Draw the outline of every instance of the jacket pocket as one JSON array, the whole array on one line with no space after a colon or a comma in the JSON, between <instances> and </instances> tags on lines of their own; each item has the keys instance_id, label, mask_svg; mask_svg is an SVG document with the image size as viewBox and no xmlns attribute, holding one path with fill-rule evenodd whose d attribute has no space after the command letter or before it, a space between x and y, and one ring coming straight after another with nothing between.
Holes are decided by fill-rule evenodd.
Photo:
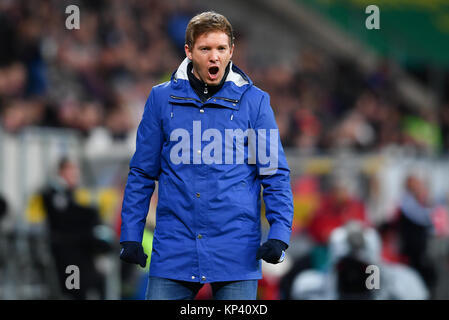
<instances>
[{"instance_id":1,"label":"jacket pocket","mask_svg":"<svg viewBox=\"0 0 449 320\"><path fill-rule=\"evenodd\" d=\"M249 211L251 206L255 200L255 195L248 184L244 179L233 186L233 191L238 202L242 208Z\"/></svg>"},{"instance_id":2,"label":"jacket pocket","mask_svg":"<svg viewBox=\"0 0 449 320\"><path fill-rule=\"evenodd\" d=\"M242 180L234 186L234 190L238 209L239 210L238 219L241 226L241 237L249 239L257 238L260 231L260 212L257 211L257 196L255 192L246 181Z\"/></svg>"}]
</instances>

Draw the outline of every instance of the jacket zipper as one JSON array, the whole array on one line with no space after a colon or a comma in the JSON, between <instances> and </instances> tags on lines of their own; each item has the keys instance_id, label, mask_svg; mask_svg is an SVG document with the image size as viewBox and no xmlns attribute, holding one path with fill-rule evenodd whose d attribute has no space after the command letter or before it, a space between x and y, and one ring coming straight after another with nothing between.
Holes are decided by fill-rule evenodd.
<instances>
[{"instance_id":1,"label":"jacket zipper","mask_svg":"<svg viewBox=\"0 0 449 320\"><path fill-rule=\"evenodd\" d=\"M223 100L228 102L237 103L238 103L239 100L236 100L227 98L219 97L214 97L214 99L218 99Z\"/></svg>"},{"instance_id":2,"label":"jacket zipper","mask_svg":"<svg viewBox=\"0 0 449 320\"><path fill-rule=\"evenodd\" d=\"M175 99L182 100L192 101L196 101L202 104L204 103L199 100L194 98L191 98L179 97L171 95L170 96L170 97Z\"/></svg>"},{"instance_id":3,"label":"jacket zipper","mask_svg":"<svg viewBox=\"0 0 449 320\"><path fill-rule=\"evenodd\" d=\"M196 101L202 104L204 103L199 100L194 98L179 97L177 96L170 95L170 97L175 99L182 100L192 101ZM212 98L217 99L223 100L228 102L237 103L238 103L239 100L230 99L228 98L218 97L214 97ZM206 102L210 100L212 97L206 100Z\"/></svg>"}]
</instances>

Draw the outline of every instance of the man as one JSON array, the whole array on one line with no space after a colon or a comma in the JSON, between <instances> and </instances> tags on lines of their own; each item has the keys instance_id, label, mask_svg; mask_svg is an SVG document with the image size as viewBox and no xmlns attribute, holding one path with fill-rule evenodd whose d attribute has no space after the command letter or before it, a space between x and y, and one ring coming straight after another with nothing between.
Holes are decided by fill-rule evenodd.
<instances>
[{"instance_id":1,"label":"man","mask_svg":"<svg viewBox=\"0 0 449 320\"><path fill-rule=\"evenodd\" d=\"M323 196L316 211L314 213L310 222L307 227L309 233L318 246L327 246L331 234L333 230L344 225L350 221L359 221L366 225L369 224L365 211L365 206L351 191L350 182L344 178L335 176L331 182L331 188L329 192Z\"/></svg>"},{"instance_id":2,"label":"man","mask_svg":"<svg viewBox=\"0 0 449 320\"><path fill-rule=\"evenodd\" d=\"M58 161L57 175L51 179L49 184L31 198L28 206L27 213L28 220L33 223L38 223L45 220L48 227L50 248L55 265L58 279L63 298L76 299L91 299L104 297L104 277L95 266L95 259L96 255L110 250L110 245L96 236L96 228L102 225L97 208L81 202L76 195L76 191L79 186L80 178L80 170L76 162L68 158L64 157ZM67 276L66 268L71 265L79 267L80 277L79 289L74 290L67 288L66 283Z\"/></svg>"},{"instance_id":3,"label":"man","mask_svg":"<svg viewBox=\"0 0 449 320\"><path fill-rule=\"evenodd\" d=\"M204 12L191 19L186 30L185 59L167 82L153 88L147 101L137 135L136 151L131 161L122 209L121 244L121 259L145 266L146 256L142 251L141 241L150 199L155 187L155 180L159 181L158 204L147 294L147 299L193 299L204 283L211 283L214 299L256 299L257 280L261 278L261 258L270 263L281 262L289 242L293 212L293 205L288 165L286 161L268 94L254 86L252 80L231 62L234 46L232 27L225 17L214 12ZM261 201L260 197L261 185L266 209L266 217L270 225L268 240L260 247L261 234L260 219Z\"/></svg>"},{"instance_id":4,"label":"man","mask_svg":"<svg viewBox=\"0 0 449 320\"><path fill-rule=\"evenodd\" d=\"M422 277L431 293L436 283L436 271L433 263L429 256L429 242L434 232L434 227L432 219L432 213L436 207L432 202L429 191L424 179L415 174L411 173L406 177L405 184L405 191L399 203L398 232L399 230L400 248L401 254L405 256L408 260L408 264L418 272Z\"/></svg>"}]
</instances>

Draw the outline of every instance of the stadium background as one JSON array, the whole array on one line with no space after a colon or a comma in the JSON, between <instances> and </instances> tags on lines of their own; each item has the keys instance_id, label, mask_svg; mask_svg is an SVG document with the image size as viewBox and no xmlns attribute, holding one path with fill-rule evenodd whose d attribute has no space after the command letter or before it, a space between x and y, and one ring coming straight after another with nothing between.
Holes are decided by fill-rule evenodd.
<instances>
[{"instance_id":1,"label":"stadium background","mask_svg":"<svg viewBox=\"0 0 449 320\"><path fill-rule=\"evenodd\" d=\"M78 203L98 208L104 227L98 236L113 248L96 258L96 266L105 279L105 299L142 299L148 269L126 266L118 260L119 214L129 160L134 150L136 129L151 87L168 79L183 57L184 31L190 16L205 10L214 10L228 17L235 29L236 45L233 62L249 74L257 86L269 93L291 169L295 208L292 242L285 262L274 267L264 264L264 279L260 282L259 299L311 298L296 279L305 269L325 273L329 270L329 236L331 231L351 219L363 220L379 234L382 242L377 264L408 265L398 250L398 231L394 224L403 192L405 178L412 172L426 184L434 209L431 214L433 226L426 251L438 279L425 297L435 299L449 299L449 227L448 223L449 179L448 156L449 130L449 4L445 1L284 0L218 1L50 1L18 1L0 0L0 195L3 200L0 222L0 299L31 299L66 298L56 290L53 261L47 243L46 218L34 194L54 176L56 163L63 156L74 158L81 167L82 183L76 194ZM332 215L327 194L337 191L344 195L347 206L341 213L345 216L329 222L325 215ZM380 9L380 30L367 30L365 7L375 3ZM80 30L67 30L65 8L72 4L80 6ZM146 252L150 252L157 192L152 200L144 242ZM210 294L206 286L198 298L207 298ZM317 285L311 276L309 286ZM324 219L315 219L320 213Z\"/></svg>"}]
</instances>

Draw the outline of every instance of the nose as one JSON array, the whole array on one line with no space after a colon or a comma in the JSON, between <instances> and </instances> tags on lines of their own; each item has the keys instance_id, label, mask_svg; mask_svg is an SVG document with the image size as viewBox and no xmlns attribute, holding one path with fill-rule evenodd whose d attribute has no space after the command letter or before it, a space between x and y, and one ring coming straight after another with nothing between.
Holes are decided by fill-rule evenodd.
<instances>
[{"instance_id":1,"label":"nose","mask_svg":"<svg viewBox=\"0 0 449 320\"><path fill-rule=\"evenodd\" d=\"M211 50L210 57L209 56L210 62L214 62L218 61L219 57L218 50Z\"/></svg>"}]
</instances>

